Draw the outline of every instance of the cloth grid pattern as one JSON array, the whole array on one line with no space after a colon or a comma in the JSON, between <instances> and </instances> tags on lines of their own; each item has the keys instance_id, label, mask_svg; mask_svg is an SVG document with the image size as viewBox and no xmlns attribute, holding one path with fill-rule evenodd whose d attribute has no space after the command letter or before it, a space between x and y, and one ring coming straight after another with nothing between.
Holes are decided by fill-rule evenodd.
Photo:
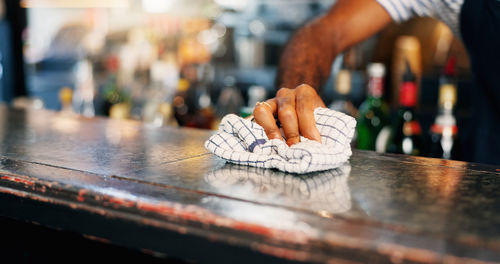
<instances>
[{"instance_id":1,"label":"cloth grid pattern","mask_svg":"<svg viewBox=\"0 0 500 264\"><path fill-rule=\"evenodd\" d=\"M347 183L351 168L348 161L337 168L325 171L298 175L279 171L253 167L230 164L226 164L221 168L215 170L205 175L205 180L214 187L221 193L231 193L238 189L238 193L243 193L248 197L257 197L264 200L273 199L289 205L295 205L317 211L326 211L330 213L339 213L351 210L351 197L349 188ZM299 200L301 204L294 204Z\"/></svg>"},{"instance_id":2,"label":"cloth grid pattern","mask_svg":"<svg viewBox=\"0 0 500 264\"><path fill-rule=\"evenodd\" d=\"M348 160L352 153L350 145L356 125L355 119L342 113L325 108L315 108L314 113L317 127L321 136L321 143L302 137L300 142L289 147L283 140L277 139L269 140L263 128L255 122L230 114L224 117L221 122L218 133L212 136L206 141L205 146L212 153L232 163L263 168L272 168L291 173L305 173L336 168Z\"/></svg>"},{"instance_id":3,"label":"cloth grid pattern","mask_svg":"<svg viewBox=\"0 0 500 264\"><path fill-rule=\"evenodd\" d=\"M415 16L427 16L435 18L442 21L449 26L452 31L456 36L460 36L459 31L459 16L464 0L377 0L386 10L394 21L401 22L408 20Z\"/></svg>"}]
</instances>

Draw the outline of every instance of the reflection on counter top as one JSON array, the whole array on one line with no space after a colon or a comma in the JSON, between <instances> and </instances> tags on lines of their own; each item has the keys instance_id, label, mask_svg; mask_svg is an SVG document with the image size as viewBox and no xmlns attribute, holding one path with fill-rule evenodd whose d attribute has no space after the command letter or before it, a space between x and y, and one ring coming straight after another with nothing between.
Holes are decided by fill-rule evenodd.
<instances>
[{"instance_id":1,"label":"reflection on counter top","mask_svg":"<svg viewBox=\"0 0 500 264\"><path fill-rule=\"evenodd\" d=\"M367 151L354 151L349 163L339 169L304 175L289 174L273 170L251 168L230 164L208 153L202 145L212 132L190 129L150 127L139 122L69 116L49 111L17 110L0 105L0 205L7 204L1 211L2 215L93 235L130 248L147 249L183 258L199 258L208 252L201 247L183 248L168 239L177 235L179 239L196 238L217 253L217 246L243 248L254 254L270 256L275 260L312 261L343 260L365 263L409 262L414 263L473 263L500 260L500 199L498 192L500 185L498 168L486 165L398 155L385 155ZM101 223L92 225L72 225L56 215L67 215L68 219ZM124 232L132 234L130 238L121 236ZM244 261L251 262L258 257L253 256ZM236 255L231 261L240 260ZM57 208L58 214L50 213Z\"/></svg>"},{"instance_id":2,"label":"reflection on counter top","mask_svg":"<svg viewBox=\"0 0 500 264\"><path fill-rule=\"evenodd\" d=\"M253 200L263 199L276 201L277 203L293 207L299 203L301 207L316 211L319 215L328 216L332 214L345 212L351 210L351 199L347 181L351 169L348 163L338 168L322 172L306 174L292 174L274 170L251 167L227 163L221 168L215 170L209 173L205 176L205 180L213 186L220 193L239 193L247 197L246 199Z\"/></svg>"}]
</instances>

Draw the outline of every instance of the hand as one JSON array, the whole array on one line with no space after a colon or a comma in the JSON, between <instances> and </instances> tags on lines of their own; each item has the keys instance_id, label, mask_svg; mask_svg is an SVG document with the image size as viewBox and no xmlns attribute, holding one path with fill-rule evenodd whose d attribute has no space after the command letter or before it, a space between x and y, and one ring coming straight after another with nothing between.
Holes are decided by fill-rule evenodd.
<instances>
[{"instance_id":1,"label":"hand","mask_svg":"<svg viewBox=\"0 0 500 264\"><path fill-rule=\"evenodd\" d=\"M300 135L315 141L321 142L321 137L316 125L314 114L314 109L318 107L325 107L324 103L318 95L315 89L306 84L301 84L294 89L282 88L277 92L276 97L268 100L264 103L256 104L253 114L256 122L263 127L269 139L283 139L280 130L276 124L275 117L277 115L283 129L287 144L290 146L300 142Z\"/></svg>"}]
</instances>

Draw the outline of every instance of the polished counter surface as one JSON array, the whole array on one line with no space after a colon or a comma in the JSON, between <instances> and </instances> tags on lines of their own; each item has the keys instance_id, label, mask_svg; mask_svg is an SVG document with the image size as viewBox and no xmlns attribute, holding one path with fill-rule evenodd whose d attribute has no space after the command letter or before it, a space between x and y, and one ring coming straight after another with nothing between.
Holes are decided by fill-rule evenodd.
<instances>
[{"instance_id":1,"label":"polished counter surface","mask_svg":"<svg viewBox=\"0 0 500 264\"><path fill-rule=\"evenodd\" d=\"M500 262L500 169L492 166L445 160L355 151L349 162L335 170L303 175L288 174L274 170L260 169L229 164L209 153L202 144L211 135L210 131L173 128L157 128L132 121L121 121L99 118L89 119L56 112L15 110L0 105L0 216L40 224L48 227L75 232L97 240L147 252L209 263L215 258L220 262L253 262L260 260L271 262L305 262L387 263L477 263Z\"/></svg>"}]
</instances>

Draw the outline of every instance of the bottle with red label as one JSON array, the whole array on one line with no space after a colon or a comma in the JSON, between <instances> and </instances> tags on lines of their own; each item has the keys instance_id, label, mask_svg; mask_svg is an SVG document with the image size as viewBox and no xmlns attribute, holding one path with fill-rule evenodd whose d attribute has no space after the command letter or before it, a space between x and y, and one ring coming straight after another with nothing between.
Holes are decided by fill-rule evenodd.
<instances>
[{"instance_id":1,"label":"bottle with red label","mask_svg":"<svg viewBox=\"0 0 500 264\"><path fill-rule=\"evenodd\" d=\"M421 135L422 133L420 124L417 119L415 109L417 101L417 91L416 78L412 71L408 61L406 64L406 70L403 76L403 80L400 87L400 105L397 112L397 116L393 124L390 139L387 146L387 152L392 153L415 155L421 155Z\"/></svg>"},{"instance_id":2,"label":"bottle with red label","mask_svg":"<svg viewBox=\"0 0 500 264\"><path fill-rule=\"evenodd\" d=\"M458 132L458 128L456 124L456 119L453 114L453 110L456 100L456 87L450 83L441 84L439 91L439 111L430 130L431 141L430 150L430 156L433 157L447 159L457 159L459 156Z\"/></svg>"}]
</instances>

